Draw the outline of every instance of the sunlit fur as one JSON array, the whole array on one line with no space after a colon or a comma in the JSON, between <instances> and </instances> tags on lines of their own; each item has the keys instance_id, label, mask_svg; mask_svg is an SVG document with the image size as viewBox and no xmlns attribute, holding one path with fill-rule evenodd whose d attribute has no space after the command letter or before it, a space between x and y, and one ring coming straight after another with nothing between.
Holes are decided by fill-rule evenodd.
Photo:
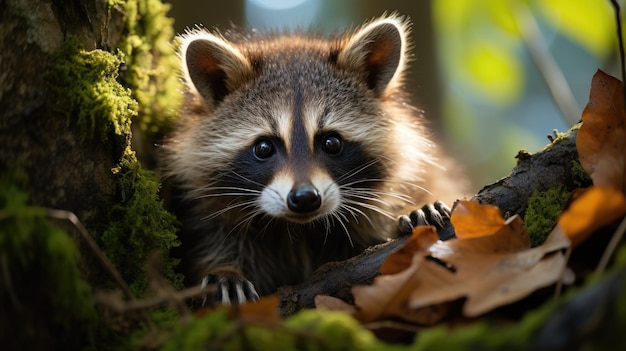
<instances>
[{"instance_id":1,"label":"sunlit fur","mask_svg":"<svg viewBox=\"0 0 626 351\"><path fill-rule=\"evenodd\" d=\"M438 197L445 176L434 145L420 122L421 112L409 104L403 89L403 77L408 55L408 21L393 15L371 21L355 31L329 39L297 33L277 34L218 34L196 29L181 37L181 58L186 86L186 105L180 126L164 146L163 171L165 177L177 190L177 210L184 225L181 236L184 246L183 260L191 262L193 280L198 281L205 275L230 268L239 269L261 294L272 293L279 285L300 283L324 262L344 259L394 235L397 216L407 208L432 200L431 191ZM291 214L285 199L297 180L302 182L303 173L322 195L322 206L312 213ZM326 133L335 133L351 148L337 158L321 154L316 142ZM255 141L271 136L284 150L270 161L256 161L251 156ZM310 150L305 156L295 160L295 143ZM301 124L305 139L292 138L297 123ZM360 163L344 169L356 157Z\"/></svg>"}]
</instances>

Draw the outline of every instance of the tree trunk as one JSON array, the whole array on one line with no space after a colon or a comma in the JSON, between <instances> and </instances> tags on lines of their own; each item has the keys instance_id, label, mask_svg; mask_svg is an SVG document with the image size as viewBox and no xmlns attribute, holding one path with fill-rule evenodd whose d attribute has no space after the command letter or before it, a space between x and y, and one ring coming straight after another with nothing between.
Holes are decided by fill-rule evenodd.
<instances>
[{"instance_id":1,"label":"tree trunk","mask_svg":"<svg viewBox=\"0 0 626 351\"><path fill-rule=\"evenodd\" d=\"M91 232L102 227L110 207L114 204L116 191L114 175L111 171L120 161L126 140L110 137L105 143L98 139L89 139L79 134L74 126L75 121L68 120L67 113L57 106L55 95L45 77L47 72L68 35L75 36L86 50L115 48L117 43L110 38L120 38L122 27L113 25L121 20L121 13L108 9L104 1L7 0L0 3L0 123L0 174L14 167L23 167L28 175L29 192L32 204L71 211L77 215Z\"/></svg>"},{"instance_id":2,"label":"tree trunk","mask_svg":"<svg viewBox=\"0 0 626 351\"><path fill-rule=\"evenodd\" d=\"M117 1L115 6L104 0L67 1L49 0L0 0L0 345L25 349L74 349L105 340L118 331L116 322L96 312L92 299L94 290L120 288L129 300L148 290L149 282L144 266L153 250L161 254L161 274L175 287L182 279L174 273L174 261L168 257L169 249L176 244L174 217L164 210L158 195L159 183L151 172L142 170L131 148L131 119L147 115L160 105L149 100L164 91L149 85L177 81L168 64L175 55L169 44L172 39L171 21L165 15L169 7L156 0ZM170 84L167 88L177 102L178 87ZM58 227L74 235L72 241ZM99 244L107 255L107 259L93 242Z\"/></svg>"}]
</instances>

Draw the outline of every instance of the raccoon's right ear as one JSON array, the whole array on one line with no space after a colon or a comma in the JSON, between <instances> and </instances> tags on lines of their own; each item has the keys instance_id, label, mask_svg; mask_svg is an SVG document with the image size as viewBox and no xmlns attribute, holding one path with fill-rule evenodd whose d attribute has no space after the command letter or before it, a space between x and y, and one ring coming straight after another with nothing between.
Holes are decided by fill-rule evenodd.
<instances>
[{"instance_id":1,"label":"raccoon's right ear","mask_svg":"<svg viewBox=\"0 0 626 351\"><path fill-rule=\"evenodd\" d=\"M182 64L186 80L202 96L209 106L213 107L221 102L224 97L251 79L253 70L249 61L240 51L225 39L204 31L199 31L184 36L181 51Z\"/></svg>"}]
</instances>

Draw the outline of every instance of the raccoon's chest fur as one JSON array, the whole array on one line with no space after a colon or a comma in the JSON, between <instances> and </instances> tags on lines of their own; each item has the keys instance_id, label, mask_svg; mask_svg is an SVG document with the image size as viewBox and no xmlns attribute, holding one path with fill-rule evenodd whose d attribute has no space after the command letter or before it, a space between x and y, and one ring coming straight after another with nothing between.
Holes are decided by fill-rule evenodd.
<instances>
[{"instance_id":1,"label":"raccoon's chest fur","mask_svg":"<svg viewBox=\"0 0 626 351\"><path fill-rule=\"evenodd\" d=\"M308 37L298 34L250 37L238 36L229 41L219 35L201 31L192 32L182 37L181 56L186 87L186 106L180 126L164 147L163 167L165 176L178 190L178 211L184 224L181 236L184 249L182 260L190 263L196 281L209 274L219 274L227 268L235 268L263 294L272 293L279 285L300 283L324 262L344 259L393 235L396 215L404 207L425 202L442 177L434 147L420 121L420 113L408 103L402 88L407 52L407 23L397 16L378 18L355 31L334 39Z\"/></svg>"}]
</instances>

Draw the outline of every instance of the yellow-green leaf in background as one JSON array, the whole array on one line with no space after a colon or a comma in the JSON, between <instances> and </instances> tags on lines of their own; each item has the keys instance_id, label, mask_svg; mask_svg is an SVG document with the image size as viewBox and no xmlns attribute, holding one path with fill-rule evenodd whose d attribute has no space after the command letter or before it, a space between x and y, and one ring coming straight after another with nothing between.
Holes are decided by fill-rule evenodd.
<instances>
[{"instance_id":1,"label":"yellow-green leaf in background","mask_svg":"<svg viewBox=\"0 0 626 351\"><path fill-rule=\"evenodd\" d=\"M581 45L594 54L600 57L606 56L615 41L615 22L612 8L609 0L534 0L533 3L547 21L549 23L560 32Z\"/></svg>"},{"instance_id":2,"label":"yellow-green leaf in background","mask_svg":"<svg viewBox=\"0 0 626 351\"><path fill-rule=\"evenodd\" d=\"M507 104L516 101L519 97L522 91L524 84L523 67L517 55L503 43L500 45L497 41L477 39L474 44L465 54L462 64L463 69L467 75L468 80L473 82L474 87L478 93L489 98L492 102L500 104Z\"/></svg>"}]
</instances>

